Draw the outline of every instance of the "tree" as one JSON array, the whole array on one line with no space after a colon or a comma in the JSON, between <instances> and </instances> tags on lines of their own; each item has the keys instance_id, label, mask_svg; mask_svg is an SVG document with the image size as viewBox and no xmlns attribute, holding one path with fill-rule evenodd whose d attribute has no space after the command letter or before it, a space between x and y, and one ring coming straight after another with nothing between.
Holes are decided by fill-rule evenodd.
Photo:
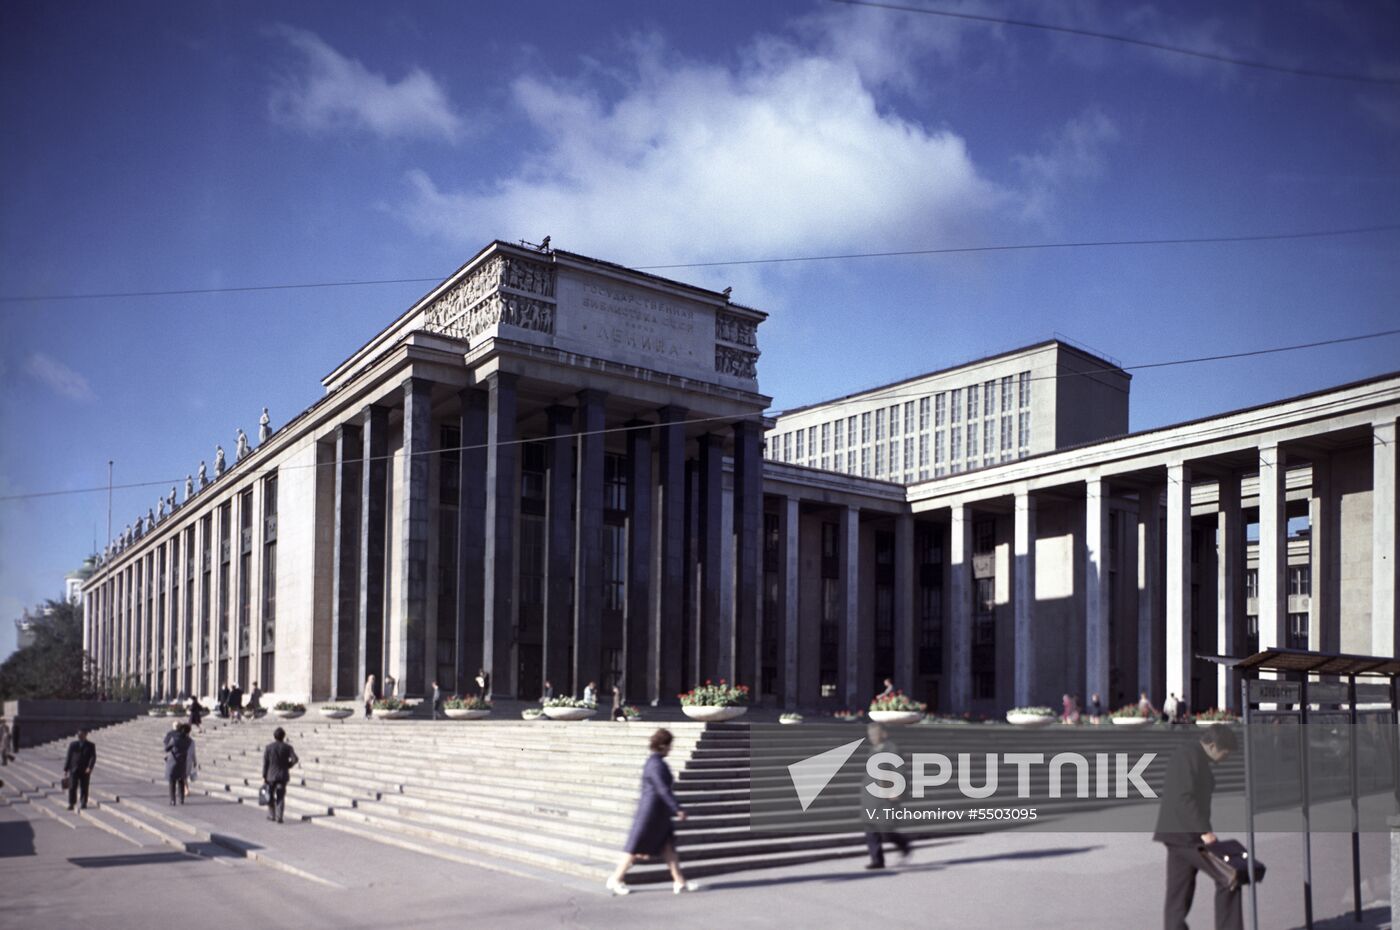
<instances>
[{"instance_id":1,"label":"tree","mask_svg":"<svg viewBox=\"0 0 1400 930\"><path fill-rule=\"evenodd\" d=\"M28 646L13 653L0 667L0 701L23 698L40 699L77 699L90 696L90 661L82 649L82 609L64 600L48 600L33 624L34 642Z\"/></svg>"}]
</instances>

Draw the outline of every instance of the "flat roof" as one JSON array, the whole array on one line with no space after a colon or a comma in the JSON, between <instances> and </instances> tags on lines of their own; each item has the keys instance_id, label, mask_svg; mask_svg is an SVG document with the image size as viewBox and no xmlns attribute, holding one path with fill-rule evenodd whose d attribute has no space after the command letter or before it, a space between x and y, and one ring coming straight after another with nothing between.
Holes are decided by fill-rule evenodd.
<instances>
[{"instance_id":1,"label":"flat roof","mask_svg":"<svg viewBox=\"0 0 1400 930\"><path fill-rule=\"evenodd\" d=\"M1058 338L1053 338L1039 342L1003 351L992 355L975 357L956 364L832 398L784 410L774 415L781 418L825 406L844 402L930 378L951 373L961 369L1055 346L1067 350L1103 365L1103 373L1118 373L1131 380L1131 375L1112 360L1088 351Z\"/></svg>"}]
</instances>

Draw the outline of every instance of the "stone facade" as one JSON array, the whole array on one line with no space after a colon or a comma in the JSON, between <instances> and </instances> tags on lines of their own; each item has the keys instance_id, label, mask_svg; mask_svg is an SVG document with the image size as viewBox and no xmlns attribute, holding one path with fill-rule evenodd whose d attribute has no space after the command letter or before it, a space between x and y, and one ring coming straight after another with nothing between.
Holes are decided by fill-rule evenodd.
<instances>
[{"instance_id":1,"label":"stone facade","mask_svg":"<svg viewBox=\"0 0 1400 930\"><path fill-rule=\"evenodd\" d=\"M1126 433L1128 376L1109 360L1056 341L771 418L757 379L762 313L731 303L728 296L570 254L493 243L323 379L326 395L165 515L115 545L84 584L87 648L108 675L142 681L154 697L213 693L225 679L295 698L355 697L370 674L417 698L437 679L447 691L470 692L484 669L496 695L535 698L548 680L556 695L617 685L632 703L667 702L699 680L723 677L749 684L763 703L811 709L863 706L885 676L943 711L984 710L1099 693L1105 705L1174 691L1199 708L1234 701L1230 681L1195 656L1280 642L1385 654L1395 651L1395 423L1400 411L1400 374L1137 435ZM961 455L951 455L955 408ZM935 475L940 431L944 471Z\"/></svg>"}]
</instances>

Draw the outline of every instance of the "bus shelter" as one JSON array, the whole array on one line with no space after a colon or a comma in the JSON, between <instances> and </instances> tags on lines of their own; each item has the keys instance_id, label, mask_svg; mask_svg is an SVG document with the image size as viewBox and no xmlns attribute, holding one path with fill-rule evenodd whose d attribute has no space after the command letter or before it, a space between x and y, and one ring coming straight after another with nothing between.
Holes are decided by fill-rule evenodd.
<instances>
[{"instance_id":1,"label":"bus shelter","mask_svg":"<svg viewBox=\"0 0 1400 930\"><path fill-rule=\"evenodd\" d=\"M1271 802L1271 789L1284 780L1302 788L1288 803L1300 801L1304 863L1303 901L1305 926L1313 928L1313 884L1311 850L1314 805L1350 803L1353 914L1358 922L1362 920L1360 843L1362 800L1384 785L1400 805L1400 749L1396 723L1400 707L1400 659L1270 647L1249 657L1201 656L1239 674L1244 732L1245 802L1249 861L1255 861L1256 813ZM1339 746L1339 733L1346 733L1343 758L1323 767L1316 764L1316 734L1327 733L1330 746ZM1251 881L1250 892L1253 930L1258 928L1258 886ZM1289 764L1279 765L1279 759L1296 760L1296 771Z\"/></svg>"}]
</instances>

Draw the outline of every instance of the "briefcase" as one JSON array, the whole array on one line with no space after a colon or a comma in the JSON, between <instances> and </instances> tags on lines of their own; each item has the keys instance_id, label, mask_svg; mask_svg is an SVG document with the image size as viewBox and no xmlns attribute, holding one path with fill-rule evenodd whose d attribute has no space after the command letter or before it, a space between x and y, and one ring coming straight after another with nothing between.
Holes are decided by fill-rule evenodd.
<instances>
[{"instance_id":1,"label":"briefcase","mask_svg":"<svg viewBox=\"0 0 1400 930\"><path fill-rule=\"evenodd\" d=\"M1252 876L1255 882L1262 881L1267 870L1263 863L1256 860L1250 869L1248 852L1245 846L1236 840L1225 840L1199 847L1208 872L1217 884L1232 891L1243 885L1249 884Z\"/></svg>"},{"instance_id":2,"label":"briefcase","mask_svg":"<svg viewBox=\"0 0 1400 930\"><path fill-rule=\"evenodd\" d=\"M62 776L61 783L62 790L68 790L70 787L70 776L66 773Z\"/></svg>"},{"instance_id":3,"label":"briefcase","mask_svg":"<svg viewBox=\"0 0 1400 930\"><path fill-rule=\"evenodd\" d=\"M259 788L258 799L259 806L266 806L270 804L271 800L271 794L270 787L267 783L263 783Z\"/></svg>"}]
</instances>

